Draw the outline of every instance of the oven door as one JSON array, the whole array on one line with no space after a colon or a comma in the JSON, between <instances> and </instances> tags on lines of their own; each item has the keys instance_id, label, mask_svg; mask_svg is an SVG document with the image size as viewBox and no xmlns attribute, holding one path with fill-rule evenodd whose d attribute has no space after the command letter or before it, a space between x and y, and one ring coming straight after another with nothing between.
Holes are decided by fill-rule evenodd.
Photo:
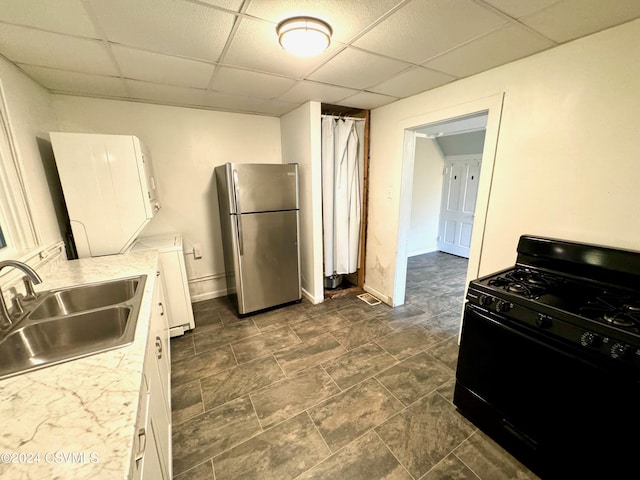
<instances>
[{"instance_id":1,"label":"oven door","mask_svg":"<svg viewBox=\"0 0 640 480\"><path fill-rule=\"evenodd\" d=\"M592 477L596 472L608 476L636 469L639 422L640 390L637 378L619 362L604 358L592 358L581 349L544 336L542 332L517 324L502 316L467 303L465 311L457 369L454 402L462 413L538 474L546 478L576 478L577 473Z\"/></svg>"}]
</instances>

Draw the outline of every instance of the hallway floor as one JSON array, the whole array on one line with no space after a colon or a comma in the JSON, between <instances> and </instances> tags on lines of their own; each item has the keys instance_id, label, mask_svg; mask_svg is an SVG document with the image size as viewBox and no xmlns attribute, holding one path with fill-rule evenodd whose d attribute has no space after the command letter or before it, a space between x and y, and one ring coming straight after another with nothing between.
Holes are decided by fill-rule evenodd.
<instances>
[{"instance_id":1,"label":"hallway floor","mask_svg":"<svg viewBox=\"0 0 640 480\"><path fill-rule=\"evenodd\" d=\"M239 320L226 298L194 303L195 330L172 340L173 469L178 480L297 479L365 480L506 479L537 478L478 430L455 410L452 401L457 353L457 335L461 313L467 263L466 259L438 252L409 258L406 305L392 309L384 304L370 306L351 293L314 306L307 301Z\"/></svg>"}]
</instances>

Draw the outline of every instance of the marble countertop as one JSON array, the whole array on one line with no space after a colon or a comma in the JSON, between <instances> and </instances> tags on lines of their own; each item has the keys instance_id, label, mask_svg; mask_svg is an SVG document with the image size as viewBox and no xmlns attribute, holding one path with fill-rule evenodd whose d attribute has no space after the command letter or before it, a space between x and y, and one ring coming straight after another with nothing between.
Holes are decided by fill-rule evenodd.
<instances>
[{"instance_id":1,"label":"marble countertop","mask_svg":"<svg viewBox=\"0 0 640 480\"><path fill-rule=\"evenodd\" d=\"M136 419L149 326L153 291L156 278L157 256L156 251L143 251L128 254L58 262L46 272L40 272L44 282L36 287L36 291L126 277L143 274L147 276L133 343L125 347L34 371L0 381L0 478L21 479L127 479L130 471Z\"/></svg>"}]
</instances>

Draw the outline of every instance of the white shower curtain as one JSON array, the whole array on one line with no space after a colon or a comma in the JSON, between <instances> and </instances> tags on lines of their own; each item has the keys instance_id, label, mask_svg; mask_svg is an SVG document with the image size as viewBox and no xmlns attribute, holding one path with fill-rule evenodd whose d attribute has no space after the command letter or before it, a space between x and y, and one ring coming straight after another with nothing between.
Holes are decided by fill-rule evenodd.
<instances>
[{"instance_id":1,"label":"white shower curtain","mask_svg":"<svg viewBox=\"0 0 640 480\"><path fill-rule=\"evenodd\" d=\"M325 276L335 274L347 274L355 272L359 266L361 213L364 155L361 141L364 131L364 121L325 116L322 120L322 169L323 203L324 254Z\"/></svg>"}]
</instances>

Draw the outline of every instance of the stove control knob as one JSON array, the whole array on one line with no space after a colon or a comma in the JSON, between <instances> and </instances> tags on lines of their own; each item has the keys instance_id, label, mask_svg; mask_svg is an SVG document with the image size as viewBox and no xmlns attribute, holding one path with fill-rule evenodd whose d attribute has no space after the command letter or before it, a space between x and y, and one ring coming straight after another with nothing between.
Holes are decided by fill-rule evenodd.
<instances>
[{"instance_id":1,"label":"stove control knob","mask_svg":"<svg viewBox=\"0 0 640 480\"><path fill-rule=\"evenodd\" d=\"M591 332L585 331L581 336L580 341L581 345L588 347L599 347L602 343L602 337L597 334Z\"/></svg>"},{"instance_id":2,"label":"stove control knob","mask_svg":"<svg viewBox=\"0 0 640 480\"><path fill-rule=\"evenodd\" d=\"M610 352L612 358L619 359L624 359L628 357L631 352L631 348L627 345L619 343L615 343L611 348Z\"/></svg>"},{"instance_id":3,"label":"stove control knob","mask_svg":"<svg viewBox=\"0 0 640 480\"><path fill-rule=\"evenodd\" d=\"M495 310L498 312L507 312L512 309L512 304L508 302L500 300L496 301Z\"/></svg>"},{"instance_id":4,"label":"stove control knob","mask_svg":"<svg viewBox=\"0 0 640 480\"><path fill-rule=\"evenodd\" d=\"M488 306L492 303L493 303L494 298L488 295L482 295L479 297L479 301L481 305Z\"/></svg>"},{"instance_id":5,"label":"stove control knob","mask_svg":"<svg viewBox=\"0 0 640 480\"><path fill-rule=\"evenodd\" d=\"M551 327L552 323L552 317L542 314L538 314L537 318L536 319L536 325L541 328L547 328Z\"/></svg>"}]
</instances>

